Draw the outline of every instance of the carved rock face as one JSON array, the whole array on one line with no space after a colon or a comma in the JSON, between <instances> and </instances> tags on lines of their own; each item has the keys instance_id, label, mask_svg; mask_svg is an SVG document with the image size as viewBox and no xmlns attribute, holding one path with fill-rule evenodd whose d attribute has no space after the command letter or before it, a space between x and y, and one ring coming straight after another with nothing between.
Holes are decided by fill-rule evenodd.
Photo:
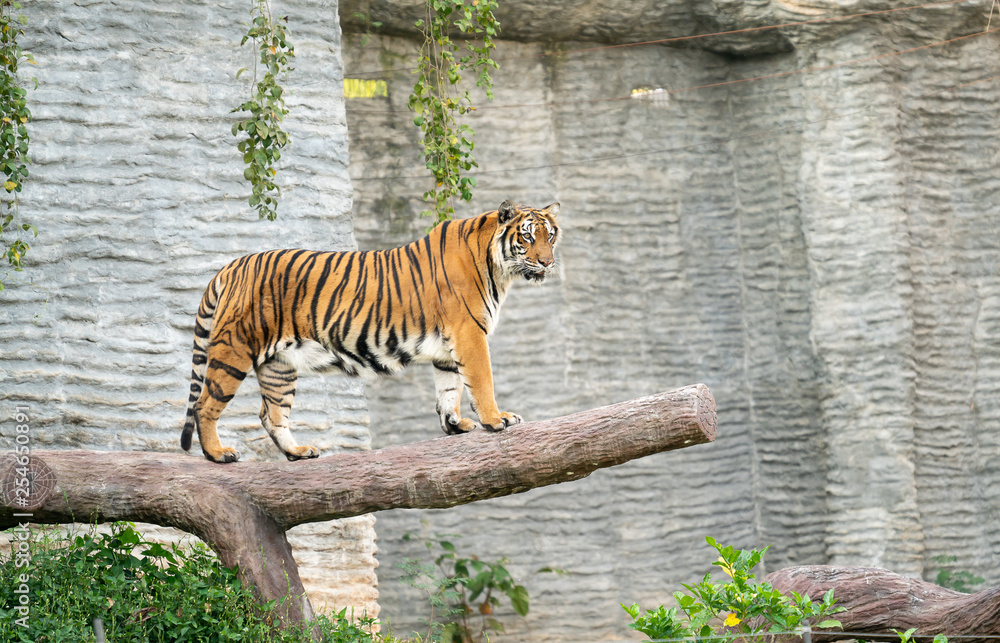
<instances>
[{"instance_id":1,"label":"carved rock face","mask_svg":"<svg viewBox=\"0 0 1000 643\"><path fill-rule=\"evenodd\" d=\"M764 2L567 2L558 7L505 0L504 38L549 40L500 43L497 100L476 111L477 160L487 173L469 213L510 195L523 200L558 198L564 207L559 255L565 274L514 292L504 305L505 323L492 346L502 373L497 389L539 417L585 408L592 399L618 400L705 373L720 403L720 450L700 460L696 449L679 453L668 466L639 462L628 476L612 471L581 482L575 493L542 493L529 505L474 505L434 517L436 530L453 530L532 569L556 563L586 575L591 587L628 588L627 599L670 595L669 578L699 578L706 570L695 558L703 534L775 543L767 558L770 569L810 562L884 567L908 575L935 574L937 555L961 555L954 569L974 570L999 585L997 493L1000 483L1000 405L1000 250L996 199L1000 92L997 34L985 34L990 3L962 3L834 20L843 16L901 8L893 3L784 0ZM366 174L417 175L419 162L400 163L399 142L409 129L407 73L386 74L390 98L347 106L352 151L363 149ZM623 631L577 615L603 612L608 596L562 579L547 586L552 600L524 640L618 639ZM370 390L376 444L414 441L434 419L416 420L410 410L422 404L418 379ZM742 57L701 37L660 46L605 48L601 45L806 21L780 30L794 52ZM376 200L414 192L413 182L355 182L356 229L361 247L371 247L393 229ZM347 72L403 67L414 40L376 35L364 49L344 37ZM387 511L378 517L382 535L407 531L417 519ZM380 573L415 553L382 538ZM408 604L384 581L383 606L401 622ZM768 52L763 30L737 36ZM419 197L413 198L414 236L421 233ZM649 99L631 100L640 88L650 88Z\"/></svg>"},{"instance_id":2,"label":"carved rock face","mask_svg":"<svg viewBox=\"0 0 1000 643\"><path fill-rule=\"evenodd\" d=\"M677 38L698 34L729 32L781 24L799 23L792 27L754 31L710 38L675 41L664 45L698 49L739 56L753 56L788 52L808 42L834 40L862 26L880 22L898 32L898 36L939 40L975 31L971 26L958 33L966 21L983 18L983 8L969 3L949 5L923 12L905 12L905 18L895 14L870 15L842 20L808 22L816 19L884 11L891 6L872 0L845 3L839 0L624 0L616 2L594 2L590 0L568 0L557 2L542 2L538 0L504 0L496 13L505 40L544 42L586 41L616 44ZM378 34L415 36L414 22L424 17L424 0L343 0L340 4L343 32L365 32L371 21L382 22Z\"/></svg>"},{"instance_id":3,"label":"carved rock face","mask_svg":"<svg viewBox=\"0 0 1000 643\"><path fill-rule=\"evenodd\" d=\"M709 33L776 24L770 0L716 0L712 1L676 0L670 1L650 0L596 3L589 0L568 0L564 2L512 1L504 0L495 14L500 22L504 39L523 41L594 41L614 44L684 36L694 33ZM365 31L365 19L382 22L379 33L410 35L415 33L413 23L424 16L424 0L344 0L340 7L344 32ZM786 36L774 30L711 39L694 46L708 50L739 55L754 55L789 51L793 48Z\"/></svg>"}]
</instances>

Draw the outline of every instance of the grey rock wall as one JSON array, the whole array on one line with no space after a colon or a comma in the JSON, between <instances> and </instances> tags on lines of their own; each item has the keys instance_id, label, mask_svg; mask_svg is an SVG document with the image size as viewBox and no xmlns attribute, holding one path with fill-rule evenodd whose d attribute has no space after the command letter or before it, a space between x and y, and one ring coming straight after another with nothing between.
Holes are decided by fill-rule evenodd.
<instances>
[{"instance_id":1,"label":"grey rock wall","mask_svg":"<svg viewBox=\"0 0 1000 643\"><path fill-rule=\"evenodd\" d=\"M405 632L428 612L420 594L396 582L400 560L425 555L421 543L401 541L403 532L458 533L459 550L491 558L506 556L533 596L528 619L502 614L511 641L591 641L629 638L619 601L653 607L712 568L705 535L739 546L770 545L767 569L807 563L874 565L933 580L940 568L965 569L1000 583L1000 275L998 80L997 40L996 34L979 35L898 55L888 54L980 32L986 27L989 3L967 3L781 29L768 55L744 57L716 53L754 53L709 43L590 50L595 45L843 15L840 3L753 3L735 14L733 3L589 3L604 13L594 17L545 3L505 2L504 32L523 42L501 42L495 101L473 115L479 171L475 201L459 208L468 215L494 208L506 197L537 205L562 203L561 278L538 287L514 286L491 346L500 405L530 418L545 418L700 381L713 388L719 408L718 442L601 471L585 480L444 511L392 511L379 515L380 600L384 616ZM399 245L422 235L420 192L428 188L406 102L411 78L404 70L413 65L414 41L397 35L346 36L345 76L388 80L388 99L347 99L356 235L362 249ZM415 366L400 378L368 388L375 446L409 442L437 435L431 373ZM346 2L341 15L367 10L394 34L406 33L407 3ZM633 88L673 89L668 102L627 99ZM895 3L852 3L851 14L895 8ZM661 14L681 17L666 24L648 19L653 4ZM566 569L566 575L532 574L545 565ZM586 30L605 19L615 35ZM708 11L718 24L689 18ZM539 11L559 14L549 21L533 19ZM382 7L401 7L397 23Z\"/></svg>"},{"instance_id":2,"label":"grey rock wall","mask_svg":"<svg viewBox=\"0 0 1000 643\"><path fill-rule=\"evenodd\" d=\"M230 128L235 117L229 111L248 96L251 73L235 79L236 69L252 66L254 51L238 45L248 20L245 2L38 2L26 3L26 43L39 65L25 70L40 83L27 97L35 119L30 127L33 163L20 210L41 231L28 256L29 267L0 298L0 440L6 450L14 434L10 418L17 403L29 406L34 447L178 452L190 374L194 315L204 286L223 264L243 254L275 247L354 248L337 2L313 0L280 3L291 19L290 36L296 48L295 71L287 77L291 114L285 123L294 142L284 155L278 179L283 191L278 222L258 222L245 201L249 193ZM376 612L373 517L296 528L290 536L315 608L352 606ZM303 378L292 417L299 437L328 451L369 448L368 417L362 385L344 377ZM253 377L247 380L220 423L223 441L238 446L245 458L275 459L279 454L258 426L259 396Z\"/></svg>"}]
</instances>

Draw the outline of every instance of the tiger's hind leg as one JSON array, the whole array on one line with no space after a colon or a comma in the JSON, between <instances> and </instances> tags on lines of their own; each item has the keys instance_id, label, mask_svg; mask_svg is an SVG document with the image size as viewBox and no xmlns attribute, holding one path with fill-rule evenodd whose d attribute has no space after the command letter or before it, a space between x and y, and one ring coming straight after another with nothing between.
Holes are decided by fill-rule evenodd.
<instances>
[{"instance_id":1,"label":"tiger's hind leg","mask_svg":"<svg viewBox=\"0 0 1000 643\"><path fill-rule=\"evenodd\" d=\"M434 362L434 376L437 400L436 409L439 416L442 429L446 434L455 434L464 433L480 427L479 423L467 418L461 418L461 400L464 383L456 363Z\"/></svg>"},{"instance_id":2,"label":"tiger's hind leg","mask_svg":"<svg viewBox=\"0 0 1000 643\"><path fill-rule=\"evenodd\" d=\"M217 423L221 414L233 397L252 365L251 360L247 357L238 357L233 350L221 351L221 345L209 349L204 384L200 396L194 407L194 418L202 450L206 458L218 463L236 462L239 458L239 454L234 448L222 446L217 431Z\"/></svg>"},{"instance_id":3,"label":"tiger's hind leg","mask_svg":"<svg viewBox=\"0 0 1000 643\"><path fill-rule=\"evenodd\" d=\"M260 417L263 426L277 446L290 461L319 457L319 449L314 446L299 446L291 434L289 427L289 417L296 390L297 372L295 367L272 358L256 369L257 377L262 398Z\"/></svg>"}]
</instances>

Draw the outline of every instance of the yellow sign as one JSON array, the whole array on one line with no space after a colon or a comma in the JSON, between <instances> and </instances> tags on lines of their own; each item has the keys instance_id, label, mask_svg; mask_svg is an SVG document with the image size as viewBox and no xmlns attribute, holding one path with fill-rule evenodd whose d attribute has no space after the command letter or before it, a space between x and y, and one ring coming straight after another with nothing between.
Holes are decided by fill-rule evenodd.
<instances>
[{"instance_id":1,"label":"yellow sign","mask_svg":"<svg viewBox=\"0 0 1000 643\"><path fill-rule=\"evenodd\" d=\"M345 98L377 98L388 97L388 92L386 80L373 80L349 78L344 78L344 88Z\"/></svg>"}]
</instances>

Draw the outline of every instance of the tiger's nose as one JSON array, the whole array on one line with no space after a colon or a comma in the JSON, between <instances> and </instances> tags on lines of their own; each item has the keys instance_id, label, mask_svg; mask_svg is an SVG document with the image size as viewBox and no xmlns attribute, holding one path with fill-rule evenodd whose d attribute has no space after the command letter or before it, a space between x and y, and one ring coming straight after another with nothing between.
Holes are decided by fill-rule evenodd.
<instances>
[{"instance_id":1,"label":"tiger's nose","mask_svg":"<svg viewBox=\"0 0 1000 643\"><path fill-rule=\"evenodd\" d=\"M547 268L554 264L554 258L545 258L539 257L538 261L542 266Z\"/></svg>"}]
</instances>

